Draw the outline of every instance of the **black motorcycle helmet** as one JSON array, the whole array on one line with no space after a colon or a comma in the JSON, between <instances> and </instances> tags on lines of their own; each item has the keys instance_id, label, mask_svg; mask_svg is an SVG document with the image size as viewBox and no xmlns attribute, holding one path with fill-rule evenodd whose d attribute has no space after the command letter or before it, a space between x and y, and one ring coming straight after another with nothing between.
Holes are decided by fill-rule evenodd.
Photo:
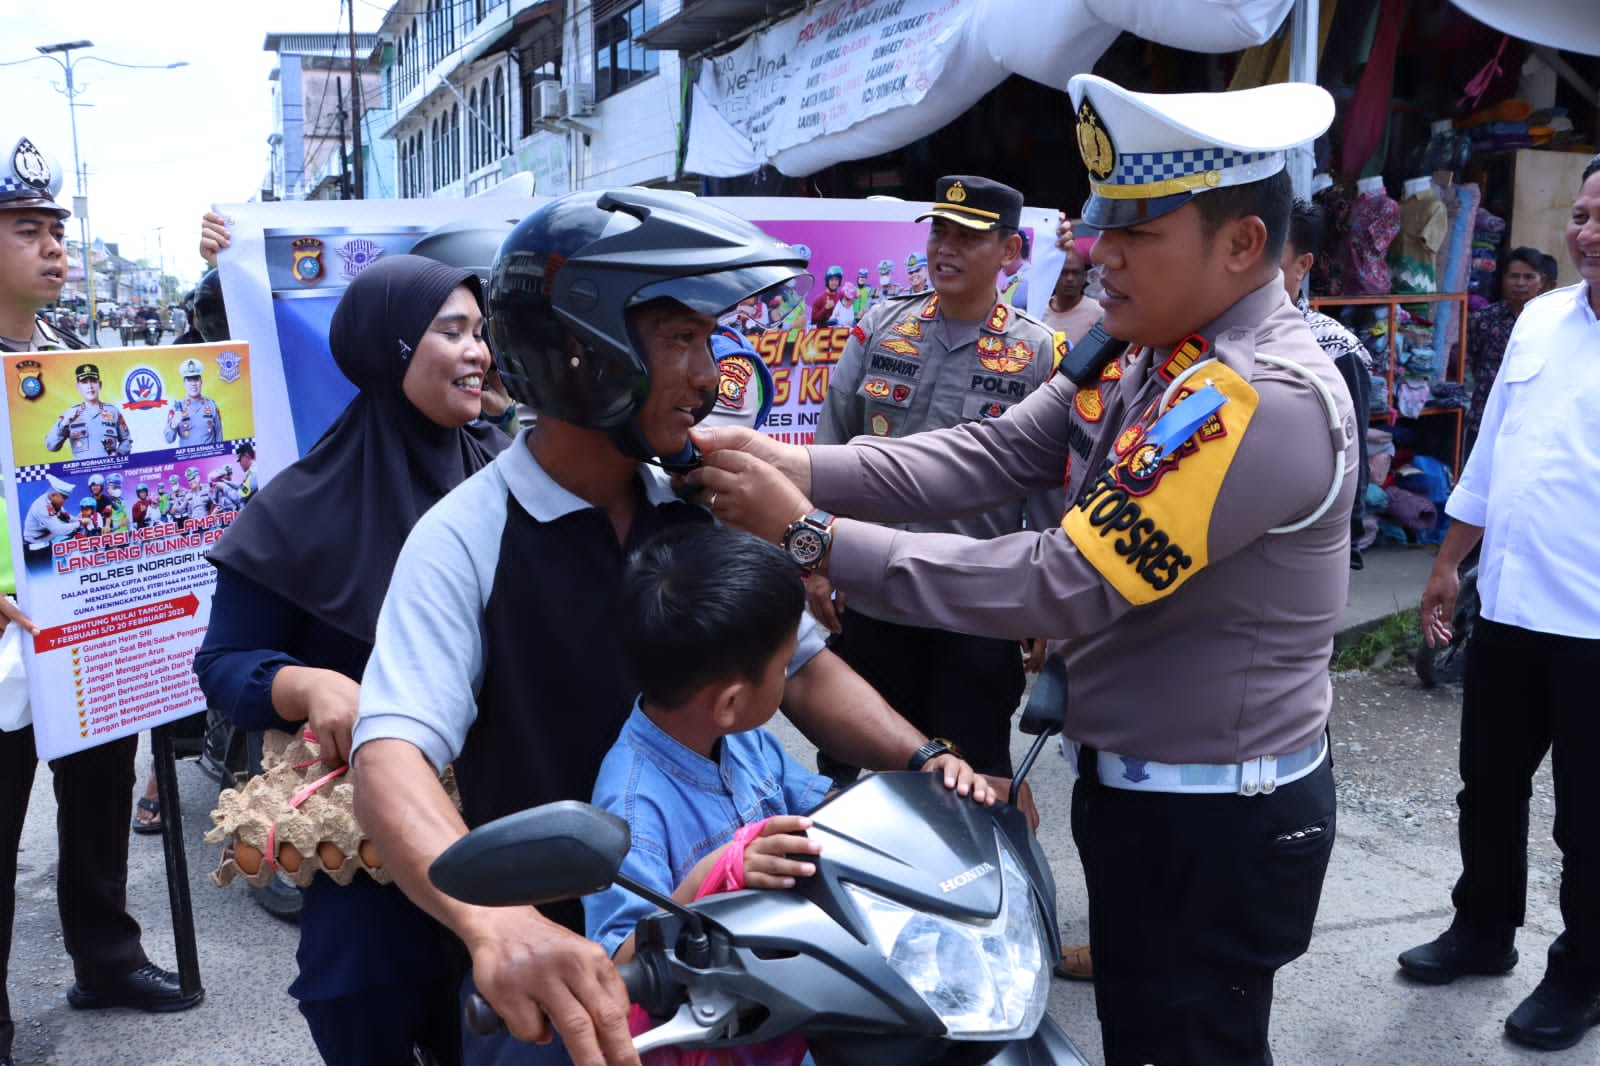
<instances>
[{"instance_id":1,"label":"black motorcycle helmet","mask_svg":"<svg viewBox=\"0 0 1600 1066\"><path fill-rule=\"evenodd\" d=\"M500 249L488 287L489 340L510 395L543 414L589 428L610 430L620 450L642 459L654 458L632 422L650 390L650 375L641 344L628 325L626 311L666 298L703 314L718 315L750 296L804 276L806 262L794 248L732 214L681 193L629 188L571 193L549 202L514 228ZM693 465L693 455L664 459L663 466Z\"/></svg>"},{"instance_id":2,"label":"black motorcycle helmet","mask_svg":"<svg viewBox=\"0 0 1600 1066\"><path fill-rule=\"evenodd\" d=\"M195 288L192 316L192 325L208 344L231 339L218 271L214 268L204 274Z\"/></svg>"},{"instance_id":3,"label":"black motorcycle helmet","mask_svg":"<svg viewBox=\"0 0 1600 1066\"><path fill-rule=\"evenodd\" d=\"M435 229L423 237L410 249L410 253L474 272L487 293L496 256L505 239L516 224L517 219L507 219L502 222L449 222Z\"/></svg>"}]
</instances>

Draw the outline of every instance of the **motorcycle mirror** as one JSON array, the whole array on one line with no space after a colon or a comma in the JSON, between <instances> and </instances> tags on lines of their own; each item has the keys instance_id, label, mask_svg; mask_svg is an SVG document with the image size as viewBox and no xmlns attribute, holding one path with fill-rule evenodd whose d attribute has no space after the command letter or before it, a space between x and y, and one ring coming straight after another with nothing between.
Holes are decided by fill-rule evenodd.
<instances>
[{"instance_id":1,"label":"motorcycle mirror","mask_svg":"<svg viewBox=\"0 0 1600 1066\"><path fill-rule=\"evenodd\" d=\"M1057 655L1051 655L1046 659L1036 679L1021 717L1018 728L1023 734L1048 736L1060 732L1064 721L1068 698L1068 686L1066 670L1062 659Z\"/></svg>"},{"instance_id":2,"label":"motorcycle mirror","mask_svg":"<svg viewBox=\"0 0 1600 1066\"><path fill-rule=\"evenodd\" d=\"M474 829L443 852L429 868L429 879L440 891L467 903L486 906L536 905L571 899L603 890L614 882L632 841L626 821L615 815L579 801L559 801L509 815Z\"/></svg>"}]
</instances>

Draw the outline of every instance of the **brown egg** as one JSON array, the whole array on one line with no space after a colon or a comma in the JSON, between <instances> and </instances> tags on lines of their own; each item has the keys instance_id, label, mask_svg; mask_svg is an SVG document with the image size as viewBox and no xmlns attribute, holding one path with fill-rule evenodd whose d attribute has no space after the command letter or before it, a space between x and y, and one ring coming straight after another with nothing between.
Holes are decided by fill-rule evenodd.
<instances>
[{"instance_id":1,"label":"brown egg","mask_svg":"<svg viewBox=\"0 0 1600 1066\"><path fill-rule=\"evenodd\" d=\"M233 859L243 873L249 876L255 875L259 870L263 856L260 850L242 842L235 840L233 847Z\"/></svg>"},{"instance_id":2,"label":"brown egg","mask_svg":"<svg viewBox=\"0 0 1600 1066\"><path fill-rule=\"evenodd\" d=\"M318 845L317 854L325 870L332 871L338 870L345 861L346 856L337 846L330 841L325 841Z\"/></svg>"},{"instance_id":3,"label":"brown egg","mask_svg":"<svg viewBox=\"0 0 1600 1066\"><path fill-rule=\"evenodd\" d=\"M299 871L302 861L302 856L298 849L290 843L284 842L278 848L278 863L286 872L293 874Z\"/></svg>"},{"instance_id":4,"label":"brown egg","mask_svg":"<svg viewBox=\"0 0 1600 1066\"><path fill-rule=\"evenodd\" d=\"M359 857L366 867L370 869L381 869L382 861L374 844L368 839L362 839L358 849Z\"/></svg>"}]
</instances>

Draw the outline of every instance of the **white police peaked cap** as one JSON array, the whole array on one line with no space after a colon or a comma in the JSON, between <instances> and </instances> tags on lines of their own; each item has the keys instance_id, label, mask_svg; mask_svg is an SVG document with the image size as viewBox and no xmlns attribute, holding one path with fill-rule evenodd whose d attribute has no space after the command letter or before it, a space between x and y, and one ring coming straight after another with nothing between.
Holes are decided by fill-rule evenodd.
<instances>
[{"instance_id":1,"label":"white police peaked cap","mask_svg":"<svg viewBox=\"0 0 1600 1066\"><path fill-rule=\"evenodd\" d=\"M187 358L180 365L180 375L185 378L203 376L203 366L199 360L192 358Z\"/></svg>"},{"instance_id":2,"label":"white police peaked cap","mask_svg":"<svg viewBox=\"0 0 1600 1066\"><path fill-rule=\"evenodd\" d=\"M75 486L71 483L64 480L54 474L46 476L51 487L49 491L65 496L70 495L74 490Z\"/></svg>"},{"instance_id":3,"label":"white police peaked cap","mask_svg":"<svg viewBox=\"0 0 1600 1066\"><path fill-rule=\"evenodd\" d=\"M1285 167L1287 150L1320 136L1331 124L1335 106L1328 91L1309 83L1281 83L1235 92L1163 94L1133 92L1096 75L1078 74L1070 80L1068 89L1077 118L1078 146L1090 176L1091 195L1083 210L1084 221L1100 229L1120 228L1166 215L1207 190L1254 182L1274 175Z\"/></svg>"},{"instance_id":4,"label":"white police peaked cap","mask_svg":"<svg viewBox=\"0 0 1600 1066\"><path fill-rule=\"evenodd\" d=\"M37 208L52 212L62 219L68 217L71 212L54 201L62 183L61 171L54 158L48 155L26 136L0 134L0 209Z\"/></svg>"}]
</instances>

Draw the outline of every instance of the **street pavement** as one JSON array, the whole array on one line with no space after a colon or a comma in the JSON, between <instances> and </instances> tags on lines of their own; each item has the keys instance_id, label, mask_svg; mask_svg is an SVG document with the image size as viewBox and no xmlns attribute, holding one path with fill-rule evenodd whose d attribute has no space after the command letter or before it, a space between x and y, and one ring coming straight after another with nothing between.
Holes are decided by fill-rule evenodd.
<instances>
[{"instance_id":1,"label":"street pavement","mask_svg":"<svg viewBox=\"0 0 1600 1066\"><path fill-rule=\"evenodd\" d=\"M1454 814L1458 689L1422 690L1404 661L1381 671L1336 674L1332 738L1340 801L1338 836L1311 951L1278 975L1272 1045L1278 1063L1383 1066L1454 1066L1462 1063L1592 1065L1600 1053L1600 1031L1565 1053L1523 1051L1505 1040L1502 1021L1542 975L1545 951L1561 926L1557 903L1559 856L1549 838L1554 802L1547 767L1534 784L1528 923L1518 940L1523 962L1506 978L1464 978L1447 987L1419 987L1396 976L1395 955L1434 936L1449 923L1449 891L1458 871ZM221 891L207 881L219 850L201 843L216 789L189 760L179 764L185 838L206 1003L186 1014L149 1016L127 1011L76 1013L64 1001L72 977L54 908L54 804L48 770L37 773L23 843L10 988L18 1028L17 1065L317 1063L318 1059L285 989L294 976L295 931L252 905L239 882ZM1087 940L1082 876L1068 831L1071 772L1052 745L1030 778L1042 819L1041 839L1055 871L1063 939L1070 943ZM175 963L160 837L131 839L129 898L152 959L170 967ZM1354 574L1348 625L1360 624L1371 605L1414 606L1432 558L1429 552L1393 550L1369 553L1367 570ZM1090 985L1055 980L1049 1010L1096 1066L1103 1063ZM808 760L810 747L781 719L773 725L795 753ZM149 758L145 751L139 761L141 789Z\"/></svg>"}]
</instances>

